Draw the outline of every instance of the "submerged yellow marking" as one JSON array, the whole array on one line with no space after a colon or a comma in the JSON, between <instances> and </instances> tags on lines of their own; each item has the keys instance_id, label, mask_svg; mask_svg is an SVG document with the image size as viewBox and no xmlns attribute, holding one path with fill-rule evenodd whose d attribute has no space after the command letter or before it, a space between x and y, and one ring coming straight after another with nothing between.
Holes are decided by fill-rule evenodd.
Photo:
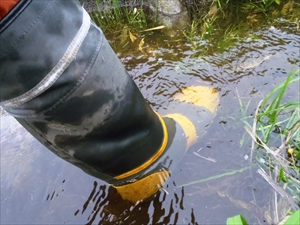
<instances>
[{"instance_id":1,"label":"submerged yellow marking","mask_svg":"<svg viewBox=\"0 0 300 225\"><path fill-rule=\"evenodd\" d=\"M179 123L179 124L183 129L187 139L187 149L194 144L197 140L197 134L195 126L193 124L187 117L177 113L173 113L175 114L167 114L165 117L173 118L175 121Z\"/></svg>"},{"instance_id":2,"label":"submerged yellow marking","mask_svg":"<svg viewBox=\"0 0 300 225\"><path fill-rule=\"evenodd\" d=\"M191 86L182 90L182 93L178 94L174 99L183 102L188 102L198 106L203 106L213 113L215 113L218 105L219 103L219 96L217 90L214 88L203 86Z\"/></svg>"}]
</instances>

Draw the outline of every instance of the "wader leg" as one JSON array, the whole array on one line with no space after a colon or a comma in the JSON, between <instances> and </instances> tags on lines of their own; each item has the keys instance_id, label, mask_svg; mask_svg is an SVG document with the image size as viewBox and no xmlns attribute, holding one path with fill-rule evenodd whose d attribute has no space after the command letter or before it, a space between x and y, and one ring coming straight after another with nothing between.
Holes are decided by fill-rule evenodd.
<instances>
[{"instance_id":1,"label":"wader leg","mask_svg":"<svg viewBox=\"0 0 300 225\"><path fill-rule=\"evenodd\" d=\"M14 7L12 11L1 20L1 50L0 59L1 97L0 101L3 108L20 122L26 129L55 154L80 168L86 172L113 185L124 199L135 201L142 200L150 196L157 191L167 178L171 167L187 148L197 140L197 131L204 128L202 123L199 127L186 116L177 113L169 115L163 118L151 109L109 45L101 30L92 22L89 16L76 0L51 0L45 1L35 0L23 1ZM206 113L205 124L210 121L214 112L209 110L205 107L199 110ZM198 116L190 112L193 118L197 120ZM177 100L188 104L190 100Z\"/></svg>"}]
</instances>

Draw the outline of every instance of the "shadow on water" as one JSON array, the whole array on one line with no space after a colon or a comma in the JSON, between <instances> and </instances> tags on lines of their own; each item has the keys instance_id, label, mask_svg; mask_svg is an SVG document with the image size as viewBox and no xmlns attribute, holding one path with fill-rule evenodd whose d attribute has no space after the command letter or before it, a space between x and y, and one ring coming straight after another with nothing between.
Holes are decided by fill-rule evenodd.
<instances>
[{"instance_id":1,"label":"shadow on water","mask_svg":"<svg viewBox=\"0 0 300 225\"><path fill-rule=\"evenodd\" d=\"M300 66L300 36L294 25L284 21L281 28L265 27L255 33L255 37L242 39L229 49L221 53L216 50L201 48L196 49L189 43L185 43L176 37L170 38L157 31L145 37L142 50L137 47L138 43L131 43L131 48L117 50L120 58L137 84L144 96L153 108L162 114L166 113L174 95L190 85L207 85L215 87L220 93L221 99L217 114L202 140L192 147L183 158L159 193L148 200L134 205L122 199L114 189L103 182L92 177L55 156L32 137L12 118L2 113L1 118L1 224L224 224L227 217L242 213L251 224L268 224L272 222L272 215L269 208L269 202L272 197L269 184L256 173L256 168L249 168L250 162L244 158L250 151L250 138L245 133L241 118L254 112L259 101L279 83L283 81L289 72ZM291 86L287 93L287 100L299 99L299 87ZM239 97L245 105L251 100L247 115L242 115L239 103ZM286 204L283 198L282 205Z\"/></svg>"}]
</instances>

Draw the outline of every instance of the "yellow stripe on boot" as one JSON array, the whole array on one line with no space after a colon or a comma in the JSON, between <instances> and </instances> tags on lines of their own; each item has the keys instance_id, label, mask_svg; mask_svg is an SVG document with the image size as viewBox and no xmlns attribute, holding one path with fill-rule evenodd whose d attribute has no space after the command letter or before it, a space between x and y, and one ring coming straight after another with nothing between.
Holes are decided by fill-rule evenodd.
<instances>
[{"instance_id":1,"label":"yellow stripe on boot","mask_svg":"<svg viewBox=\"0 0 300 225\"><path fill-rule=\"evenodd\" d=\"M196 129L193 123L187 117L177 113L173 113L175 114L168 114L163 117L168 117L173 119L177 122L178 122L181 127L183 128L185 135L187 139L187 145L186 150L194 144L197 140L197 134Z\"/></svg>"},{"instance_id":2,"label":"yellow stripe on boot","mask_svg":"<svg viewBox=\"0 0 300 225\"><path fill-rule=\"evenodd\" d=\"M162 171L157 171L145 176L145 177L135 180L131 183L126 184L119 186L113 186L118 192L124 200L128 200L132 202L142 201L148 198L158 191L167 179L169 176L170 172L166 170ZM166 125L162 118L159 114L155 112L157 115L161 123L164 137L161 146L155 154L144 163L138 167L132 170L120 175L114 178L118 180L127 178L137 174L146 169L150 166L162 155L166 148L168 141L168 133Z\"/></svg>"},{"instance_id":3,"label":"yellow stripe on boot","mask_svg":"<svg viewBox=\"0 0 300 225\"><path fill-rule=\"evenodd\" d=\"M123 179L129 177L142 171L147 168L160 157L165 150L166 147L168 142L168 133L167 128L161 116L156 112L155 112L157 115L161 123L163 131L163 141L160 148L158 150L155 154L144 163L138 167L132 170L120 175L119 175L114 178L118 180Z\"/></svg>"},{"instance_id":4,"label":"yellow stripe on boot","mask_svg":"<svg viewBox=\"0 0 300 225\"><path fill-rule=\"evenodd\" d=\"M169 171L161 171L150 174L143 178L132 183L120 186L114 186L118 192L124 200L128 200L132 202L135 202L144 200L151 196L158 191L165 182L169 176Z\"/></svg>"},{"instance_id":5,"label":"yellow stripe on boot","mask_svg":"<svg viewBox=\"0 0 300 225\"><path fill-rule=\"evenodd\" d=\"M174 100L177 100L177 102L178 106L182 104L184 108L181 107L174 107L175 110L181 108L184 110L174 113L170 113L164 116L172 119L181 127L186 139L183 151L195 144L199 135L197 133L197 129L194 124L190 119L195 119L194 115L189 119L185 114L190 114L192 113L185 110L192 110L194 113L194 108L189 107L186 103L193 103L191 105L207 108L203 112L210 114L212 119L219 103L219 96L215 89L203 86L192 86L185 89L181 93L176 96ZM170 171L165 170L163 171L156 171L144 177L135 179L130 183L118 186L114 186L122 198L132 202L136 202L140 200L144 200L151 196L158 191L170 175ZM168 133L167 128L163 120L159 114L157 114L161 122L164 132L164 140L159 150L147 161L138 167L128 172L115 177L118 180L129 178L143 171L153 164L162 154L165 150L168 140ZM174 148L178 147L177 144L172 142L168 150L169 151L174 151Z\"/></svg>"}]
</instances>

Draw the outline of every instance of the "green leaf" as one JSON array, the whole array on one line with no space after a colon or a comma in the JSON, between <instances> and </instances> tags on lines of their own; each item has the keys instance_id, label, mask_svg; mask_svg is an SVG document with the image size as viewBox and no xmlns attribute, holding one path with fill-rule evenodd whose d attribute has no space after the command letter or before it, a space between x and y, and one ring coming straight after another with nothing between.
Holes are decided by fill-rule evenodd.
<instances>
[{"instance_id":1,"label":"green leaf","mask_svg":"<svg viewBox=\"0 0 300 225\"><path fill-rule=\"evenodd\" d=\"M300 224L300 209L298 210L292 214L284 224L285 225L295 225Z\"/></svg>"},{"instance_id":2,"label":"green leaf","mask_svg":"<svg viewBox=\"0 0 300 225\"><path fill-rule=\"evenodd\" d=\"M286 183L287 181L288 183L288 180L284 173L284 170L282 166L280 169L279 178L280 180Z\"/></svg>"},{"instance_id":3,"label":"green leaf","mask_svg":"<svg viewBox=\"0 0 300 225\"><path fill-rule=\"evenodd\" d=\"M275 1L279 6L281 2L280 0L275 0Z\"/></svg>"},{"instance_id":4,"label":"green leaf","mask_svg":"<svg viewBox=\"0 0 300 225\"><path fill-rule=\"evenodd\" d=\"M236 216L228 218L226 224L229 225L248 225L248 224L245 219L242 215L236 215Z\"/></svg>"},{"instance_id":5,"label":"green leaf","mask_svg":"<svg viewBox=\"0 0 300 225\"><path fill-rule=\"evenodd\" d=\"M300 151L296 150L294 150L295 158L299 160L300 160Z\"/></svg>"}]
</instances>

